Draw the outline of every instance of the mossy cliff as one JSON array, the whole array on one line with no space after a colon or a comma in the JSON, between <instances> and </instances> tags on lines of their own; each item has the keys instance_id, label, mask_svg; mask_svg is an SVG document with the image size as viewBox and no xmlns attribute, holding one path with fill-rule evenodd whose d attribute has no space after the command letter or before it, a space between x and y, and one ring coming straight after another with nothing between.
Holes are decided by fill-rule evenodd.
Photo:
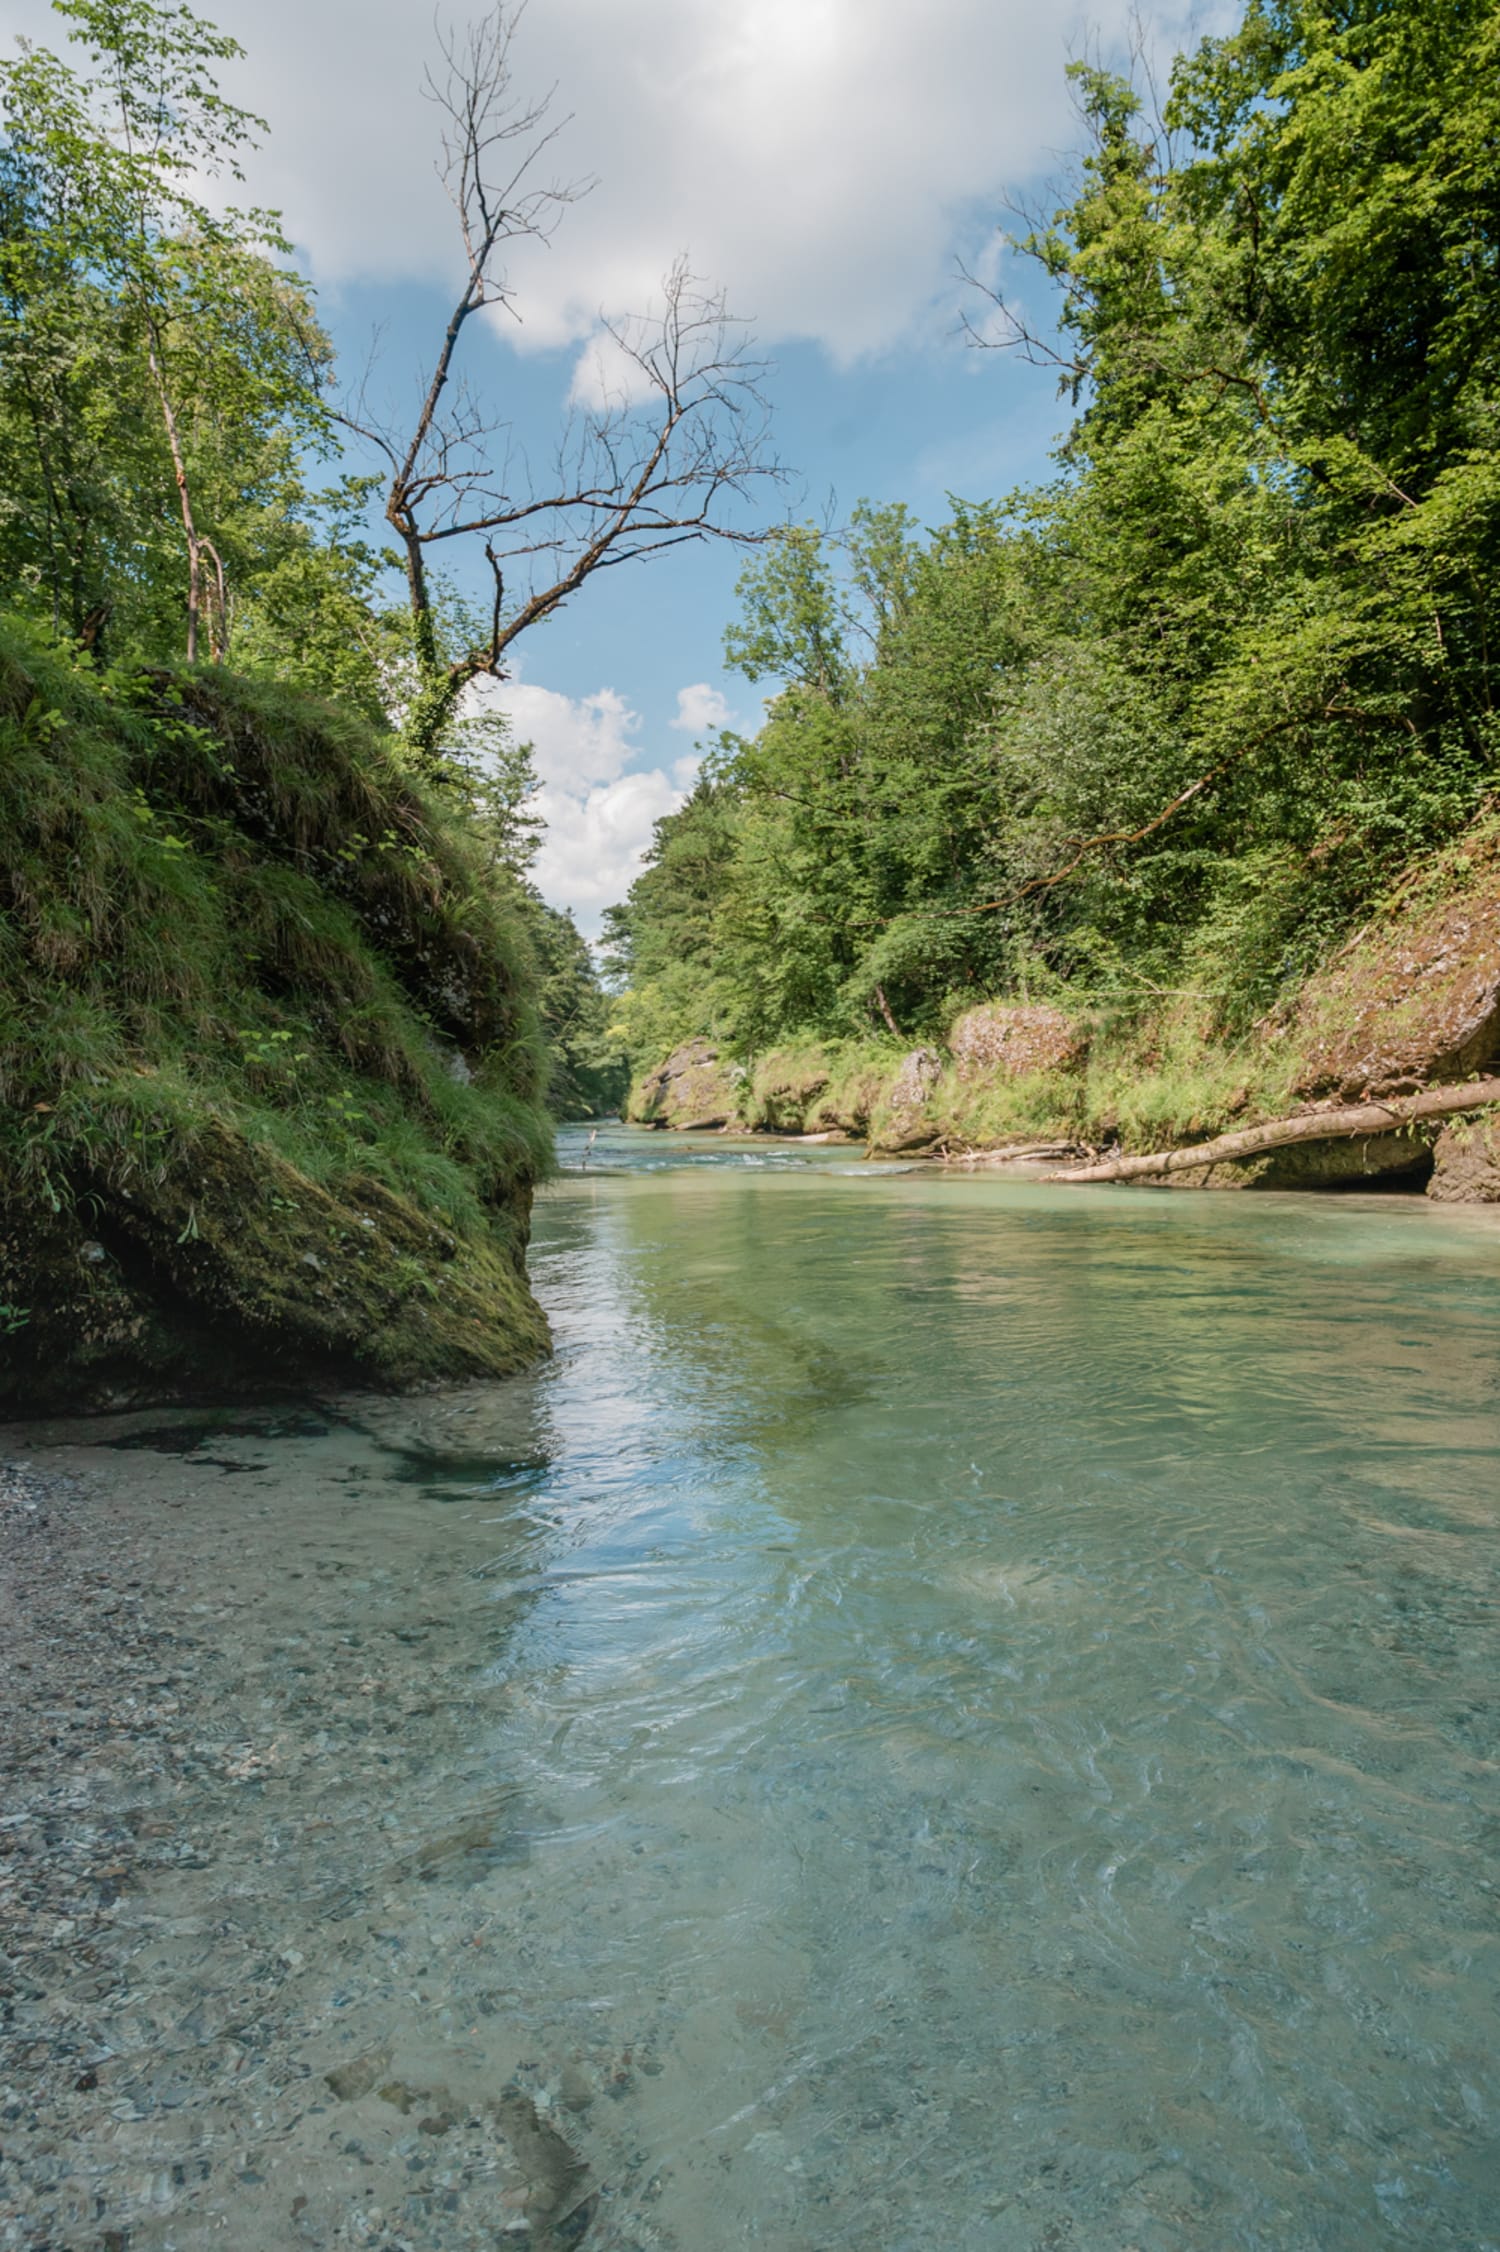
<instances>
[{"instance_id":1,"label":"mossy cliff","mask_svg":"<svg viewBox=\"0 0 1500 2252\"><path fill-rule=\"evenodd\" d=\"M75 668L15 627L0 628L0 1411L49 1410L342 1382L401 1386L507 1372L546 1349L547 1331L523 1272L531 1190L550 1153L528 943L508 890L459 811L405 767L392 740L330 706L215 670L121 681Z\"/></svg>"}]
</instances>

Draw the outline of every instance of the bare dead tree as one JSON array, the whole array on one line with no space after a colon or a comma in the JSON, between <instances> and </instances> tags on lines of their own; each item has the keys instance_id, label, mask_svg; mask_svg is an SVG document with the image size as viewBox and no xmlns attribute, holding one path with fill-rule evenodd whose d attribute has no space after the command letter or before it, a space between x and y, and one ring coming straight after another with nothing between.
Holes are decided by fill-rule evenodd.
<instances>
[{"instance_id":1,"label":"bare dead tree","mask_svg":"<svg viewBox=\"0 0 1500 2252\"><path fill-rule=\"evenodd\" d=\"M413 628L417 682L403 725L413 748L432 761L468 686L479 677L505 678L505 656L521 634L562 607L595 573L705 537L749 542L763 536L736 519L757 482L781 474L769 452L763 364L720 293L704 286L680 259L666 275L658 309L629 320L601 321L596 347L601 378L594 403L569 410L545 477L535 477L503 414L456 366L465 327L487 309L517 312L505 255L517 242L549 240L566 211L593 183L539 180L539 164L567 120L548 124L552 95L529 101L515 87L511 52L526 0L503 0L462 34L440 33L441 64L425 86L442 119L440 175L457 218L465 264L460 291L434 351L411 427L395 429L368 410L368 385L338 418L388 463L385 515L400 543ZM434 561L459 541L481 544L492 582L487 630L457 651L444 648L431 577Z\"/></svg>"}]
</instances>

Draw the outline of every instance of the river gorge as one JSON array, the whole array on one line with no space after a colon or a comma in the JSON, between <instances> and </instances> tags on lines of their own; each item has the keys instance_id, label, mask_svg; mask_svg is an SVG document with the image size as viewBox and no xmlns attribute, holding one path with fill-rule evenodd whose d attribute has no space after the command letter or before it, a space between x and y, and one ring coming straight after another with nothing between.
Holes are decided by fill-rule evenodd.
<instances>
[{"instance_id":1,"label":"river gorge","mask_svg":"<svg viewBox=\"0 0 1500 2252\"><path fill-rule=\"evenodd\" d=\"M1500 1221L1415 1200L1079 1189L861 1162L856 1151L615 1130L562 1136L563 1175L538 1199L531 1267L558 1349L535 1373L410 1400L345 1396L312 1410L152 1413L6 1432L41 1497L16 1503L36 1560L27 1701L0 1830L13 1906L0 2241L3 2247L586 2246L588 2252L1358 2252L1500 2245L1495 2003L1500 1511Z\"/></svg>"}]
</instances>

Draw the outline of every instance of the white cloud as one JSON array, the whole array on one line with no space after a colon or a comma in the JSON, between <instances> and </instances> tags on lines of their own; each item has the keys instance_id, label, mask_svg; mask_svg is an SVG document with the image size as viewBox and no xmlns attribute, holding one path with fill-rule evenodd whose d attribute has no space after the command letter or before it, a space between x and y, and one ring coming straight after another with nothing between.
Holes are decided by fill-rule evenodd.
<instances>
[{"instance_id":1,"label":"white cloud","mask_svg":"<svg viewBox=\"0 0 1500 2252\"><path fill-rule=\"evenodd\" d=\"M692 780L683 778L680 761L670 774L660 769L635 772L579 793L543 787L537 805L547 824L546 836L535 866L535 878L544 896L553 904L571 909L585 935L597 935L603 908L623 900L641 864L657 819L678 809Z\"/></svg>"},{"instance_id":2,"label":"white cloud","mask_svg":"<svg viewBox=\"0 0 1500 2252\"><path fill-rule=\"evenodd\" d=\"M697 736L726 727L731 717L730 706L721 692L706 683L699 682L679 689L677 693L678 714L669 724L675 729Z\"/></svg>"},{"instance_id":3,"label":"white cloud","mask_svg":"<svg viewBox=\"0 0 1500 2252\"><path fill-rule=\"evenodd\" d=\"M946 287L956 233L997 213L1000 193L1051 173L1055 149L1076 143L1062 66L1087 38L1108 50L1124 38L1135 0L1080 0L1059 9L1021 0L752 0L534 0L514 44L517 79L528 92L559 86L555 115L573 117L544 162L549 178L596 174L600 185L567 214L551 246L524 246L515 264L523 326L506 330L522 348L587 343L600 317L642 309L680 253L724 288L765 339L815 338L841 361L895 342ZM437 121L419 91L433 45L430 11L407 0L218 0L212 12L249 52L226 90L270 119L273 133L247 184L255 198L282 205L319 278L445 279L455 271L452 219L432 170ZM56 41L59 28L44 0L0 0L0 33ZM1150 14L1157 45L1170 45L1190 30L1185 0L1161 0ZM591 347L576 388L588 400L601 380ZM1207 22L1224 16L1223 0L1209 0Z\"/></svg>"},{"instance_id":4,"label":"white cloud","mask_svg":"<svg viewBox=\"0 0 1500 2252\"><path fill-rule=\"evenodd\" d=\"M641 717L610 687L577 699L520 678L497 684L483 684L483 698L508 713L518 740L531 742L540 785L534 807L547 825L533 873L541 892L552 904L572 910L586 935L596 935L604 908L623 899L641 864L656 821L679 806L692 786L699 761L691 754L664 765L627 771L640 748Z\"/></svg>"},{"instance_id":5,"label":"white cloud","mask_svg":"<svg viewBox=\"0 0 1500 2252\"><path fill-rule=\"evenodd\" d=\"M641 720L616 690L606 687L578 700L519 678L496 685L479 684L485 700L508 713L518 740L534 744L539 775L549 786L572 791L619 776L634 757Z\"/></svg>"},{"instance_id":6,"label":"white cloud","mask_svg":"<svg viewBox=\"0 0 1500 2252\"><path fill-rule=\"evenodd\" d=\"M630 331L599 327L586 341L575 359L567 403L589 414L616 414L637 406L652 395L653 381L643 359L628 348L633 334L639 333L643 342L649 343L650 306ZM660 290L653 293L659 313Z\"/></svg>"}]
</instances>

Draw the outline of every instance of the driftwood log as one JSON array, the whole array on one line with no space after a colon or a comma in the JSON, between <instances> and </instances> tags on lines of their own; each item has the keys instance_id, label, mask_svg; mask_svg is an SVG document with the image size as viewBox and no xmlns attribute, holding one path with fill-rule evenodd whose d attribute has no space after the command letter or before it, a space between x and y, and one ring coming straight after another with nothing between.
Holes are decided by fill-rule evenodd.
<instances>
[{"instance_id":1,"label":"driftwood log","mask_svg":"<svg viewBox=\"0 0 1500 2252\"><path fill-rule=\"evenodd\" d=\"M1452 1115L1500 1103L1500 1077L1489 1077L1456 1086L1434 1087L1406 1097L1296 1115L1216 1137L1205 1143L1075 1167L1052 1174L1051 1180L1072 1183L1109 1182L1161 1176L1249 1158L1296 1144L1387 1133L1403 1125Z\"/></svg>"}]
</instances>

